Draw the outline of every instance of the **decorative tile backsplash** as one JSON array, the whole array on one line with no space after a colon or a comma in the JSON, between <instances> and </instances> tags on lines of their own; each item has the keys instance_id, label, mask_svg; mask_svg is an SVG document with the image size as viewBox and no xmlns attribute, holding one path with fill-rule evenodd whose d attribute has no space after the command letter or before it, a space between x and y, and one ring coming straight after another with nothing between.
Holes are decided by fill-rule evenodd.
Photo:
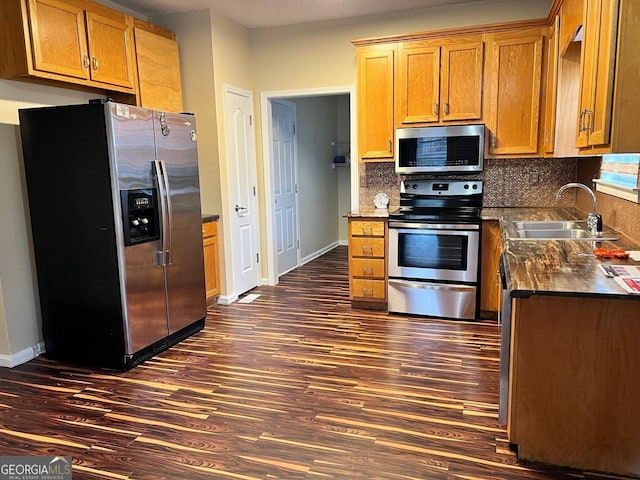
<instances>
[{"instance_id":1,"label":"decorative tile backsplash","mask_svg":"<svg viewBox=\"0 0 640 480\"><path fill-rule=\"evenodd\" d=\"M485 159L484 172L480 174L462 175L447 175L446 178L479 179L484 180L484 190L483 207L546 207L574 205L576 196L567 192L559 201L555 201L555 193L563 184L577 180L578 159ZM359 168L360 188L360 208L373 206L373 198L377 192L384 192L390 197L390 208L399 205L399 197L400 179L413 179L444 178L431 175L396 175L393 162L361 164Z\"/></svg>"}]
</instances>

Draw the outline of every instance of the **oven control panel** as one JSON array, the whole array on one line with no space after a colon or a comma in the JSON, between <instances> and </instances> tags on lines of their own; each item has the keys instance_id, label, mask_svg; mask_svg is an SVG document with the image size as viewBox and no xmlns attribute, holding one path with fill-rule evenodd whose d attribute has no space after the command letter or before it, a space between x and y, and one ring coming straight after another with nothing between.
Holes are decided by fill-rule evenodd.
<instances>
[{"instance_id":1,"label":"oven control panel","mask_svg":"<svg viewBox=\"0 0 640 480\"><path fill-rule=\"evenodd\" d=\"M443 181L435 180L403 180L401 183L401 193L405 193L421 195L438 195L449 196L474 195L482 193L482 180L447 180Z\"/></svg>"}]
</instances>

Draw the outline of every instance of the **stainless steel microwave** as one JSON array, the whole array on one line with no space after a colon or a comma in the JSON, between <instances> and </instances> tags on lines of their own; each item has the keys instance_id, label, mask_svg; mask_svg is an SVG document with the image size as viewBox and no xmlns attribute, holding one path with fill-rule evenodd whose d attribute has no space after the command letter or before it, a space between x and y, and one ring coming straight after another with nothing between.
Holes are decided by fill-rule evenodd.
<instances>
[{"instance_id":1,"label":"stainless steel microwave","mask_svg":"<svg viewBox=\"0 0 640 480\"><path fill-rule=\"evenodd\" d=\"M396 130L396 148L395 167L396 173L404 174L421 173L464 173L481 172L483 168L485 125L477 124L476 125L442 126L415 128L401 128Z\"/></svg>"}]
</instances>

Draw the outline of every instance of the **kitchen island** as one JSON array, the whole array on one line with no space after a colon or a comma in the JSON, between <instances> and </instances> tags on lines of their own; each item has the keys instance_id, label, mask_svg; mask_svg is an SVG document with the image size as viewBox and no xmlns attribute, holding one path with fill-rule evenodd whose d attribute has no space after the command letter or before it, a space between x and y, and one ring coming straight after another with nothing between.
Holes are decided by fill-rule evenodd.
<instances>
[{"instance_id":1,"label":"kitchen island","mask_svg":"<svg viewBox=\"0 0 640 480\"><path fill-rule=\"evenodd\" d=\"M640 249L634 242L618 234L620 240L612 243L571 240L525 240L508 238L509 223L518 220L583 220L582 214L570 209L483 209L483 218L500 219L508 285L511 292L511 326L508 418L507 429L510 443L517 445L519 459L627 475L640 475L640 416L637 411L640 384L640 296L627 294L614 280L605 276L598 265L604 263L638 265L632 260L599 260L592 255L593 247ZM605 228L605 236L617 233Z\"/></svg>"}]
</instances>

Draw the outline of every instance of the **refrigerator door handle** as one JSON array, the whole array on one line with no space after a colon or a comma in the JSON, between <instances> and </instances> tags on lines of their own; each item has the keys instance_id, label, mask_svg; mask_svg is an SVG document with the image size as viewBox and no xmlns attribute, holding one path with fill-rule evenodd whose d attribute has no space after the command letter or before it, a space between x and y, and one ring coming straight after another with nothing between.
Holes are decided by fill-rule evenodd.
<instances>
[{"instance_id":1,"label":"refrigerator door handle","mask_svg":"<svg viewBox=\"0 0 640 480\"><path fill-rule=\"evenodd\" d=\"M157 182L160 204L161 232L161 251L157 252L157 263L164 268L167 264L168 238L169 222L167 216L168 209L166 185L162 162L158 160L153 160L152 162Z\"/></svg>"},{"instance_id":2,"label":"refrigerator door handle","mask_svg":"<svg viewBox=\"0 0 640 480\"><path fill-rule=\"evenodd\" d=\"M171 197L171 193L169 181L169 176L167 170L167 166L165 160L160 161L162 168L164 186L164 190L166 205L166 213L167 223L166 227L167 233L167 239L165 251L167 256L166 261L168 265L172 264L172 241L173 221L173 217L172 213L173 211Z\"/></svg>"}]
</instances>

